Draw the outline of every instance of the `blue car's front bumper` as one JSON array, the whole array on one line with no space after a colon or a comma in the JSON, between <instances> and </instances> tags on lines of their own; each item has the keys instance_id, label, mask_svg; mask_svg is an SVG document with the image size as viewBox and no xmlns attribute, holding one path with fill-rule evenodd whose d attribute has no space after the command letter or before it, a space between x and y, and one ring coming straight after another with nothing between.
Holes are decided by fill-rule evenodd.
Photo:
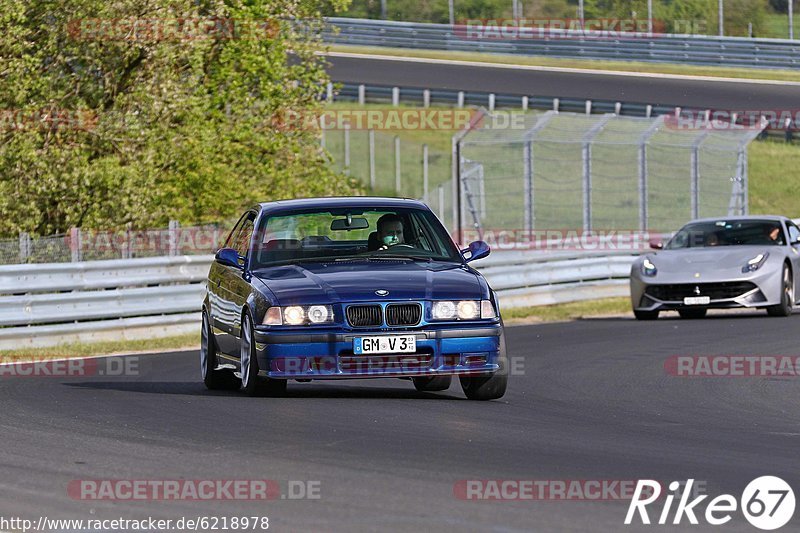
<instances>
[{"instance_id":1,"label":"blue car's front bumper","mask_svg":"<svg viewBox=\"0 0 800 533\"><path fill-rule=\"evenodd\" d=\"M327 330L300 331L296 329L289 331L266 331L260 328L255 333L257 357L261 375L279 379L316 379L429 376L461 374L479 374L498 371L497 363L503 326L496 323L471 327L464 325L457 327L436 327L428 325L416 330L389 331L383 330L350 331L346 332ZM412 354L368 355L353 355L353 339L358 336L416 335L416 352Z\"/></svg>"}]
</instances>

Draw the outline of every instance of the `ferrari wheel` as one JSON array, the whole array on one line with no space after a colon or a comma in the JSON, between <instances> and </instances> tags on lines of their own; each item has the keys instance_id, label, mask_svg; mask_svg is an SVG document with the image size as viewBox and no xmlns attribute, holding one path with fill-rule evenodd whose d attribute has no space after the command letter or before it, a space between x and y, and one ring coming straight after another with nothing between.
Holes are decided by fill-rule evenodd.
<instances>
[{"instance_id":1,"label":"ferrari wheel","mask_svg":"<svg viewBox=\"0 0 800 533\"><path fill-rule=\"evenodd\" d=\"M787 265L783 265L782 282L781 303L773 306L767 307L768 316L782 317L791 316L794 302L794 290L791 271Z\"/></svg>"}]
</instances>

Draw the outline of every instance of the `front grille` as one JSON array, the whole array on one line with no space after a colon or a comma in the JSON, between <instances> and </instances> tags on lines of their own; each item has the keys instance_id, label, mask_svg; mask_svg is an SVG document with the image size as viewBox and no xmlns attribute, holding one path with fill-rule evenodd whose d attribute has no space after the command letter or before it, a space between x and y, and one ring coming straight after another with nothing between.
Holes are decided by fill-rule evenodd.
<instances>
[{"instance_id":1,"label":"front grille","mask_svg":"<svg viewBox=\"0 0 800 533\"><path fill-rule=\"evenodd\" d=\"M708 296L712 300L728 299L735 298L756 288L756 285L750 282L720 282L716 283L678 284L651 285L646 288L645 294L662 301L682 301L685 297L704 296Z\"/></svg>"},{"instance_id":2,"label":"front grille","mask_svg":"<svg viewBox=\"0 0 800 533\"><path fill-rule=\"evenodd\" d=\"M380 326L382 322L381 311L381 305L355 305L347 307L347 319L351 326L356 327L361 327Z\"/></svg>"},{"instance_id":3,"label":"front grille","mask_svg":"<svg viewBox=\"0 0 800 533\"><path fill-rule=\"evenodd\" d=\"M386 323L390 326L412 326L418 324L421 318L421 306L417 303L409 304L389 304L386 309Z\"/></svg>"}]
</instances>

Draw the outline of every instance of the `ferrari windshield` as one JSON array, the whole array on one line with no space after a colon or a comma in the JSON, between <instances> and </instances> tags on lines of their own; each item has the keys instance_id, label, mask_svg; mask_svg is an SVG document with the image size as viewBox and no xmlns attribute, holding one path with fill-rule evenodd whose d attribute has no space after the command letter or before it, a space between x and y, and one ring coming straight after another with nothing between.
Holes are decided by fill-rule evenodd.
<instances>
[{"instance_id":1,"label":"ferrari windshield","mask_svg":"<svg viewBox=\"0 0 800 533\"><path fill-rule=\"evenodd\" d=\"M719 246L750 245L782 245L786 243L780 221L762 220L734 220L730 221L720 220L721 221L691 223L683 227L667 244L666 249L701 248Z\"/></svg>"},{"instance_id":2,"label":"ferrari windshield","mask_svg":"<svg viewBox=\"0 0 800 533\"><path fill-rule=\"evenodd\" d=\"M264 218L256 235L252 265L256 268L295 263L318 261L377 260L397 258L413 260L462 262L462 257L439 220L430 211L414 208L381 208L369 209L358 207L299 211L288 214L281 214Z\"/></svg>"}]
</instances>

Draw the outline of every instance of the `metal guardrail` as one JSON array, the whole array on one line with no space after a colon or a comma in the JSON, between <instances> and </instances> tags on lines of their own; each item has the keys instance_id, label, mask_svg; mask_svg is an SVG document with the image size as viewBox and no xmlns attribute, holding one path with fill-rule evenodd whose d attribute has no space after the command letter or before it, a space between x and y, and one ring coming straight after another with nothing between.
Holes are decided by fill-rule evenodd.
<instances>
[{"instance_id":1,"label":"metal guardrail","mask_svg":"<svg viewBox=\"0 0 800 533\"><path fill-rule=\"evenodd\" d=\"M205 281L213 256L205 255L53 264L0 266L0 349L5 350L104 340L123 340L144 339L198 332ZM627 280L634 255L630 253L607 255L583 252L513 252L498 252L479 262L478 266L498 293L502 308L539 305L627 294Z\"/></svg>"},{"instance_id":2,"label":"metal guardrail","mask_svg":"<svg viewBox=\"0 0 800 533\"><path fill-rule=\"evenodd\" d=\"M468 38L464 27L439 24L344 18L328 18L329 25L323 36L330 43L353 45L527 55L608 60L683 63L706 65L741 66L763 68L800 68L800 42L791 40L658 34L643 36L627 34L601 39L582 36L580 32L564 30L547 37L526 39L488 39Z\"/></svg>"}]
</instances>

